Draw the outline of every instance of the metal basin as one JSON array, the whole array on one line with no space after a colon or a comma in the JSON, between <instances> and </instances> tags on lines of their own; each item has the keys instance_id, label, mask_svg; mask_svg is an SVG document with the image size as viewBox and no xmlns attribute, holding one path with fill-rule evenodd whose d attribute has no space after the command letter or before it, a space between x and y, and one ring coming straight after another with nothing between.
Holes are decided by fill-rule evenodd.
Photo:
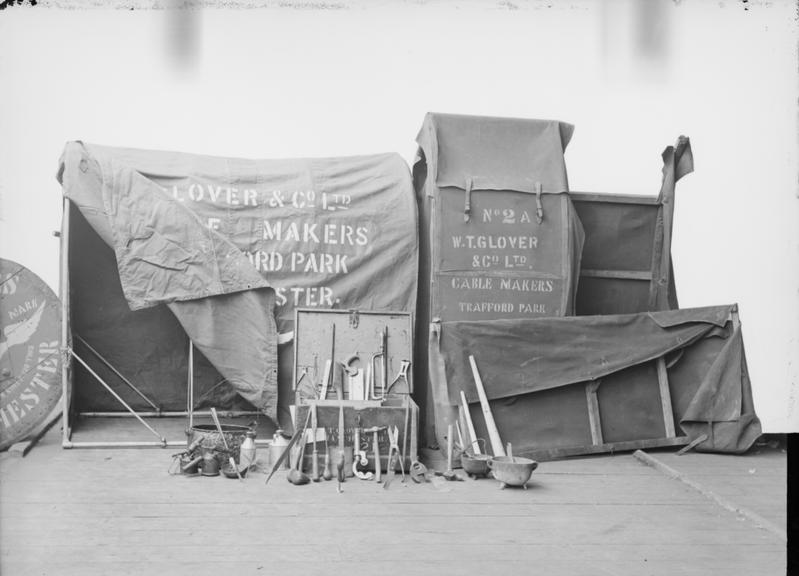
<instances>
[{"instance_id":1,"label":"metal basin","mask_svg":"<svg viewBox=\"0 0 799 576\"><path fill-rule=\"evenodd\" d=\"M521 457L494 457L487 462L489 468L497 480L501 482L501 488L508 486L523 486L526 490L526 484L531 476L532 472L537 468L538 462L533 460Z\"/></svg>"},{"instance_id":2,"label":"metal basin","mask_svg":"<svg viewBox=\"0 0 799 576\"><path fill-rule=\"evenodd\" d=\"M486 477L489 472L488 462L492 458L488 455L482 454L470 454L464 451L461 455L461 464L464 471L470 476L481 477Z\"/></svg>"}]
</instances>

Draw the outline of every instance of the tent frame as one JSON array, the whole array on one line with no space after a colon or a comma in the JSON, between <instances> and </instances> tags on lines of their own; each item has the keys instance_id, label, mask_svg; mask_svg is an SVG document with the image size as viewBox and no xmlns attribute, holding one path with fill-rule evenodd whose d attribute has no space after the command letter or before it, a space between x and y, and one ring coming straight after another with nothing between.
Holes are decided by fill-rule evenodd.
<instances>
[{"instance_id":1,"label":"tent frame","mask_svg":"<svg viewBox=\"0 0 799 576\"><path fill-rule=\"evenodd\" d=\"M189 339L189 357L187 375L187 405L185 411L164 411L144 394L80 336L71 332L70 315L69 258L69 240L71 203L68 198L64 198L62 224L60 234L60 279L59 294L61 302L62 328L61 332L62 376L62 411L63 415L62 436L62 448L158 447L183 446L187 445L187 440L168 440L142 418L149 417L187 417L186 438L194 426L194 416L210 416L211 411L198 411L194 409L194 343ZM73 359L80 364L125 408L126 412L82 412L73 415L79 417L134 417L159 440L155 441L73 441L71 414ZM74 349L72 340L73 336L116 375L123 383L146 401L155 410L151 411L137 411L121 398L107 382L102 379ZM224 413L229 417L261 414L253 411L229 411ZM267 444L266 440L256 440L256 444Z\"/></svg>"}]
</instances>

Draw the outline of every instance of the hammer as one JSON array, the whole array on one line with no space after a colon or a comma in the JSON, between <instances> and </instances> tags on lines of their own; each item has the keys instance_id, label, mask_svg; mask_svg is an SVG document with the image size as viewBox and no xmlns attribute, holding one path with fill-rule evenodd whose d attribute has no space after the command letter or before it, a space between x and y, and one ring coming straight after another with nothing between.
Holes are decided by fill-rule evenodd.
<instances>
[{"instance_id":1,"label":"hammer","mask_svg":"<svg viewBox=\"0 0 799 576\"><path fill-rule=\"evenodd\" d=\"M385 430L387 426L375 426L364 430L365 433L373 433L373 445L375 468L375 479L378 483L382 481L381 468L382 467L380 458L379 449L378 436L379 432Z\"/></svg>"}]
</instances>

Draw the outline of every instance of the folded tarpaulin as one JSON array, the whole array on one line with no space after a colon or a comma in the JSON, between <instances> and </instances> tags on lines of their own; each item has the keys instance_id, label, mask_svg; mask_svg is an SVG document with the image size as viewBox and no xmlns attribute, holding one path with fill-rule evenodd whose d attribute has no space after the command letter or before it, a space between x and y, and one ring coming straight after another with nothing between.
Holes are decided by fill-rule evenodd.
<instances>
[{"instance_id":1,"label":"folded tarpaulin","mask_svg":"<svg viewBox=\"0 0 799 576\"><path fill-rule=\"evenodd\" d=\"M698 450L740 452L746 450L760 433L760 425L754 410L740 326L730 321L733 305L621 315L511 320L447 322L441 323L439 349L444 365L450 405L457 405L460 391L464 391L469 402L477 402L478 397L469 361L470 354L475 357L489 399L496 400L565 387L573 384L594 381L670 354L674 360L669 381L674 396L682 399L674 402L675 418L688 436L696 437L706 433L710 438L696 446ZM705 352L702 358L681 354L706 339L722 339L724 345Z\"/></svg>"},{"instance_id":2,"label":"folded tarpaulin","mask_svg":"<svg viewBox=\"0 0 799 576\"><path fill-rule=\"evenodd\" d=\"M569 191L564 153L574 131L573 125L559 121L428 113L416 139L431 169L430 181L440 188L451 187L466 189L468 178L474 190L510 190L534 193L538 182L543 193L560 193Z\"/></svg>"},{"instance_id":3,"label":"folded tarpaulin","mask_svg":"<svg viewBox=\"0 0 799 576\"><path fill-rule=\"evenodd\" d=\"M576 288L584 239L584 231L569 196L564 152L573 132L573 126L563 122L548 120L505 118L428 113L417 137L419 148L414 168L416 189L424 226L420 274L422 287L431 286L430 294L422 293L424 313L445 320L480 320L570 315L574 313Z\"/></svg>"},{"instance_id":4,"label":"folded tarpaulin","mask_svg":"<svg viewBox=\"0 0 799 576\"><path fill-rule=\"evenodd\" d=\"M99 236L114 249L122 288L130 308L134 310L167 304L194 343L242 397L274 420L277 406L277 331L274 317L275 293L268 282L255 270L246 256L226 238L215 231L192 210L172 196L160 185L140 172L140 167L113 149L73 142L67 144L61 159L58 175L65 196L72 201Z\"/></svg>"}]
</instances>

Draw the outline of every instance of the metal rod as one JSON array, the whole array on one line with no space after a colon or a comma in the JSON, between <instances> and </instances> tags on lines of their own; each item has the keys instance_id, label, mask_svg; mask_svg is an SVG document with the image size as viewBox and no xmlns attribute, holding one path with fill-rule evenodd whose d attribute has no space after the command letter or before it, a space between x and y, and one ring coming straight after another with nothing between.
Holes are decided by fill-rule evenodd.
<instances>
[{"instance_id":1,"label":"metal rod","mask_svg":"<svg viewBox=\"0 0 799 576\"><path fill-rule=\"evenodd\" d=\"M109 441L105 442L99 441L70 441L66 447L71 448L98 448L151 447L156 447L160 448L167 447L186 447L186 440L169 441L165 440L163 442L131 441Z\"/></svg>"},{"instance_id":2,"label":"metal rod","mask_svg":"<svg viewBox=\"0 0 799 576\"><path fill-rule=\"evenodd\" d=\"M193 420L194 414L193 410L194 406L194 385L193 368L194 364L193 357L193 341L189 339L188 367L187 374L187 408L189 423L188 428L190 431L193 427Z\"/></svg>"},{"instance_id":3,"label":"metal rod","mask_svg":"<svg viewBox=\"0 0 799 576\"><path fill-rule=\"evenodd\" d=\"M71 426L69 420L69 411L70 407L69 396L69 379L71 372L69 365L70 355L66 352L69 348L69 331L70 327L69 304L70 297L69 286L69 238L71 203L69 199L65 197L63 203L62 226L60 236L60 289L61 311L61 349L62 411L63 418L62 433L62 446L66 446L70 439Z\"/></svg>"},{"instance_id":4,"label":"metal rod","mask_svg":"<svg viewBox=\"0 0 799 576\"><path fill-rule=\"evenodd\" d=\"M184 417L189 414L184 411L161 411L159 412L137 412L138 415L144 417ZM84 417L130 417L134 415L127 412L82 412L77 415ZM255 411L217 411L222 417L233 417L259 415L262 413ZM210 411L195 411L194 416L210 416Z\"/></svg>"},{"instance_id":5,"label":"metal rod","mask_svg":"<svg viewBox=\"0 0 799 576\"><path fill-rule=\"evenodd\" d=\"M82 364L87 371L98 380L98 382L102 385L134 416L149 430L157 437L159 438L164 446L167 445L166 439L162 436L147 423L99 376L85 361L70 348L68 348L69 353Z\"/></svg>"},{"instance_id":6,"label":"metal rod","mask_svg":"<svg viewBox=\"0 0 799 576\"><path fill-rule=\"evenodd\" d=\"M75 442L69 441L63 446L66 448L102 448L125 447L171 447L175 446L186 447L186 440L169 440L165 443L152 441L153 442L143 441L77 441ZM269 445L272 441L262 440L255 440L256 445Z\"/></svg>"},{"instance_id":7,"label":"metal rod","mask_svg":"<svg viewBox=\"0 0 799 576\"><path fill-rule=\"evenodd\" d=\"M74 334L75 339L76 338L84 345L107 367L144 400L156 411L160 411L160 407L152 401L131 382L123 375L94 348L84 339L79 334Z\"/></svg>"}]
</instances>

